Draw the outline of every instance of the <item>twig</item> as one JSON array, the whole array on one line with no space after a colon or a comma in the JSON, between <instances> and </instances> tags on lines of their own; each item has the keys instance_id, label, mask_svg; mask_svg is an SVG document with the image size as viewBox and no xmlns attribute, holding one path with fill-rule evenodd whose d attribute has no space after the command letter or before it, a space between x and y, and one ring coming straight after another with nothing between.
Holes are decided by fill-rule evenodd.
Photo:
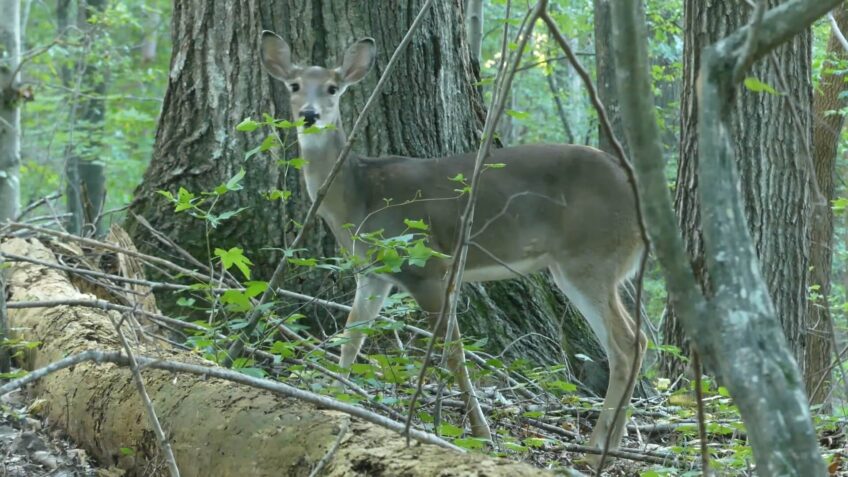
<instances>
[{"instance_id":1,"label":"twig","mask_svg":"<svg viewBox=\"0 0 848 477\"><path fill-rule=\"evenodd\" d=\"M835 17L832 12L828 12L828 18L832 27L832 31L834 35L845 50L848 51L848 41L841 30L837 21Z\"/></svg>"},{"instance_id":2,"label":"twig","mask_svg":"<svg viewBox=\"0 0 848 477\"><path fill-rule=\"evenodd\" d=\"M135 358L139 365L171 372L185 373L221 379L268 391L275 394L304 401L321 408L326 408L345 413L399 433L406 432L403 424L367 410L290 386L281 382L256 378L223 368L203 366L139 356ZM31 372L25 376L0 386L0 397L57 371L89 361L100 363L112 363L123 366L129 366L129 359L119 352L111 351L89 350L62 359ZM413 429L410 434L420 442L434 445L464 453L464 450L431 434Z\"/></svg>"},{"instance_id":3,"label":"twig","mask_svg":"<svg viewBox=\"0 0 848 477\"><path fill-rule=\"evenodd\" d=\"M533 426L558 435L572 439L579 439L580 437L577 433L567 430L555 425L549 424L539 420L530 418L522 418L522 422L523 421Z\"/></svg>"},{"instance_id":4,"label":"twig","mask_svg":"<svg viewBox=\"0 0 848 477\"><path fill-rule=\"evenodd\" d=\"M6 288L4 266L4 260L0 256L0 373L9 373L11 369L11 362L9 352L9 348L5 342L9 337L8 316L6 298Z\"/></svg>"},{"instance_id":5,"label":"twig","mask_svg":"<svg viewBox=\"0 0 848 477\"><path fill-rule=\"evenodd\" d=\"M315 220L319 208L335 179L345 162L352 148L354 141L363 125L365 118L381 93L384 85L399 59L402 51L406 48L420 25L433 0L427 0L413 21L409 29L394 52L376 85L354 124L345 144L327 177L316 193L315 199L310 207L297 235L289 246L291 250L297 249L305 238L305 233ZM263 305L268 302L273 292L282 280L287 263L287 257L283 256L268 281L268 286L247 318L247 324L233 342L228 351L224 364L229 365L237 357L241 355L245 345L245 340L257 325L262 315Z\"/></svg>"},{"instance_id":6,"label":"twig","mask_svg":"<svg viewBox=\"0 0 848 477\"><path fill-rule=\"evenodd\" d=\"M665 465L674 460L671 455L667 458L652 456L654 455L641 454L625 450L609 450L605 451L597 448L583 445L567 443L559 443L556 448L571 452L577 452L587 454L603 455L605 453L610 457L654 464Z\"/></svg>"},{"instance_id":7,"label":"twig","mask_svg":"<svg viewBox=\"0 0 848 477\"><path fill-rule=\"evenodd\" d=\"M22 229L30 230L69 241L74 241L91 247L104 249L141 259L170 269L174 271L205 282L209 277L195 271L187 269L167 260L154 256L145 254L135 251L125 249L110 243L88 238L78 236L41 227L23 223L14 222L7 225L13 230Z\"/></svg>"},{"instance_id":8,"label":"twig","mask_svg":"<svg viewBox=\"0 0 848 477\"><path fill-rule=\"evenodd\" d=\"M733 83L739 82L746 71L753 61L754 49L766 9L766 0L758 0L755 5L746 40L742 47L742 52L738 57L733 72Z\"/></svg>"},{"instance_id":9,"label":"twig","mask_svg":"<svg viewBox=\"0 0 848 477\"><path fill-rule=\"evenodd\" d=\"M702 472L705 476L710 475L710 461L709 452L707 444L706 417L704 406L704 399L702 387L702 368L698 351L693 351L693 364L695 375L696 398L697 404L697 418L700 446L700 454L702 466Z\"/></svg>"},{"instance_id":10,"label":"twig","mask_svg":"<svg viewBox=\"0 0 848 477\"><path fill-rule=\"evenodd\" d=\"M146 286L152 289L181 290L193 290L192 286L139 279L134 279L102 272L72 267L19 255L0 252L0 258L4 257L11 261L27 262L71 273L101 278L121 282ZM520 383L508 374L497 368L488 364L486 359L471 351L465 350L466 357L482 368L493 373L515 388L522 397L535 400L539 397L526 389L526 385L532 386L539 392L546 392L533 382ZM86 306L109 309L122 312L130 311L130 308L100 300L78 300L70 302L66 301L30 302L23 307L19 301L14 308L49 306L69 305ZM278 288L276 294L314 304L347 312L353 310L350 306L300 293ZM209 329L195 324L179 320L164 315L149 313L139 309L138 312L159 323L208 333ZM432 336L431 332L406 323L399 322L409 331L428 338ZM213 293L224 293L231 290L244 291L242 287L232 288L213 288L206 291ZM381 315L378 319L391 323L398 323L397 321ZM304 339L298 335L296 339ZM338 373L332 373L339 377Z\"/></svg>"},{"instance_id":11,"label":"twig","mask_svg":"<svg viewBox=\"0 0 848 477\"><path fill-rule=\"evenodd\" d=\"M158 323L205 333L213 332L209 328L162 315L123 305L114 304L104 300L76 299L55 300L31 302L12 302L7 305L11 309L46 308L61 306L79 306L105 310L111 310L126 313L135 313L145 316ZM288 358L287 360L313 369L337 381L366 399L368 404L375 406L396 419L403 419L401 415L383 403L374 401L367 391L349 379L318 364L310 361L293 358ZM247 346L246 351L267 360L273 361L279 357L265 351ZM226 339L227 337L220 333L212 333L218 339ZM304 340L300 336L287 329L295 339ZM313 349L319 349L313 345Z\"/></svg>"},{"instance_id":12,"label":"twig","mask_svg":"<svg viewBox=\"0 0 848 477\"><path fill-rule=\"evenodd\" d=\"M16 223L20 221L29 213L41 205L44 204L50 200L56 199L62 196L62 192L58 192L42 197L39 199L28 205L19 213L15 219Z\"/></svg>"},{"instance_id":13,"label":"twig","mask_svg":"<svg viewBox=\"0 0 848 477\"><path fill-rule=\"evenodd\" d=\"M115 328L118 337L127 355L130 370L136 387L147 413L150 424L158 441L160 447L168 464L169 470L172 477L180 477L180 472L169 441L156 414L155 409L147 391L137 362L130 346L123 333L121 324L111 320Z\"/></svg>"},{"instance_id":14,"label":"twig","mask_svg":"<svg viewBox=\"0 0 848 477\"><path fill-rule=\"evenodd\" d=\"M310 473L308 477L317 477L330 460L337 450L341 443L349 428L349 424L346 420L341 426L336 440L319 461Z\"/></svg>"},{"instance_id":15,"label":"twig","mask_svg":"<svg viewBox=\"0 0 848 477\"><path fill-rule=\"evenodd\" d=\"M434 330L439 330L447 319L444 356L449 356L451 352L450 346L457 346L461 350L461 340L454 344L454 335L458 327L455 321L455 314L459 296L459 286L462 282L475 207L479 191L479 181L483 163L488 156L498 122L506 106L506 98L525 48L536 22L547 6L547 0L539 0L535 7L528 13L518 34L518 44L509 67L505 69L506 59L502 60L502 67L498 74L500 81L496 81L497 85L493 93L492 105L488 110L481 144L477 152L471 183L471 190L462 215L452 256L454 259L446 281L445 296ZM434 349L436 340L435 335L431 339L419 373L416 390L410 400L406 426L410 428L417 398L420 396L428 363ZM471 412L481 412L472 388L468 389L466 399Z\"/></svg>"},{"instance_id":16,"label":"twig","mask_svg":"<svg viewBox=\"0 0 848 477\"><path fill-rule=\"evenodd\" d=\"M573 67L580 77L589 94L591 102L596 110L601 126L617 154L619 162L626 174L633 193L640 234L644 246L639 266L636 289L636 311L633 367L628 378L628 389L632 387L639 370L638 365L641 361L641 347L640 340L642 316L641 311L641 302L645 269L650 248L650 242L644 217L643 208L639 196L636 175L632 165L627 159L622 145L615 135L605 108L599 97L593 82L587 71L582 66L565 38L559 30L555 22L546 11L542 17L556 41L569 58ZM612 433L608 433L604 445L604 452L599 460L597 475L603 466L610 444ZM614 426L627 402L630 396L624 395L618 405L612 422Z\"/></svg>"}]
</instances>

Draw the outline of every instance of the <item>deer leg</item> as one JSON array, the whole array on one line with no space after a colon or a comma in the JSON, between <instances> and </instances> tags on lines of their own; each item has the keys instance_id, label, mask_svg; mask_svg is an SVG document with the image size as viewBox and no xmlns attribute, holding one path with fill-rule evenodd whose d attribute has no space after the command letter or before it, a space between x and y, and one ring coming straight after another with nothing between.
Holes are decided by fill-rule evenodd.
<instances>
[{"instance_id":1,"label":"deer leg","mask_svg":"<svg viewBox=\"0 0 848 477\"><path fill-rule=\"evenodd\" d=\"M356 358L365 338L362 328L364 324L376 318L392 286L391 284L375 276L363 275L357 275L357 286L351 312L349 314L345 326L344 335L347 339L341 348L340 367L348 369Z\"/></svg>"},{"instance_id":2,"label":"deer leg","mask_svg":"<svg viewBox=\"0 0 848 477\"><path fill-rule=\"evenodd\" d=\"M591 436L589 445L596 448L603 448L609 438L609 449L617 448L625 431L626 413L623 409L614 423L613 421L617 408L623 398L628 404L635 384L628 386L629 377L636 358L634 345L637 338L635 324L621 304L618 293L618 281L613 273L607 275L586 273L589 267L580 268L580 274L576 270L568 271L563 265L554 265L550 269L557 285L577 307L588 322L607 353L610 371L608 388L601 413ZM641 330L638 334L641 348L639 355L640 365L646 342ZM589 461L597 461L599 456L590 456Z\"/></svg>"},{"instance_id":3,"label":"deer leg","mask_svg":"<svg viewBox=\"0 0 848 477\"><path fill-rule=\"evenodd\" d=\"M444 290L442 281L431 281L425 284L418 284L413 287L407 287L409 292L415 299L421 308L428 316L435 337L445 337L448 320L454 324L450 342L446 343L445 349L447 366L458 383L471 425L472 433L475 437L491 440L491 431L478 400L466 366L464 353L458 325L455 319L449 320L445 319L441 325L436 329L444 300Z\"/></svg>"}]
</instances>

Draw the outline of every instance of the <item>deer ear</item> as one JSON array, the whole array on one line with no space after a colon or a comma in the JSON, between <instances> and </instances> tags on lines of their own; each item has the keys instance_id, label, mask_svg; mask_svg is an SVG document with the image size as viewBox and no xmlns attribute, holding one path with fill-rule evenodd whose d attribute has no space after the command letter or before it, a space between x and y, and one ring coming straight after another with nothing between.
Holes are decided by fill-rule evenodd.
<instances>
[{"instance_id":1,"label":"deer ear","mask_svg":"<svg viewBox=\"0 0 848 477\"><path fill-rule=\"evenodd\" d=\"M265 30L261 36L261 63L265 70L273 77L282 81L287 81L296 77L300 69L291 63L291 50L287 42L273 32Z\"/></svg>"},{"instance_id":2,"label":"deer ear","mask_svg":"<svg viewBox=\"0 0 848 477\"><path fill-rule=\"evenodd\" d=\"M337 69L345 85L355 84L364 78L373 66L376 56L376 48L374 38L363 38L348 47L341 67Z\"/></svg>"}]
</instances>

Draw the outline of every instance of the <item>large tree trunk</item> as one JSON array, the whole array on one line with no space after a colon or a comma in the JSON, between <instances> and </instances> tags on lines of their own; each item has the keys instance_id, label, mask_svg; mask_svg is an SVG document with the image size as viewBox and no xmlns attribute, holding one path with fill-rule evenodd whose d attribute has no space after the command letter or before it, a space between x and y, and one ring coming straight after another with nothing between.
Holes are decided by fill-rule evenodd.
<instances>
[{"instance_id":1,"label":"large tree trunk","mask_svg":"<svg viewBox=\"0 0 848 477\"><path fill-rule=\"evenodd\" d=\"M0 46L3 63L0 69L0 84L13 86L3 88L0 106L0 155L0 222L16 219L20 206L20 179L19 175L20 159L20 115L17 85L17 74L20 61L20 0L6 2L0 25Z\"/></svg>"},{"instance_id":2,"label":"large tree trunk","mask_svg":"<svg viewBox=\"0 0 848 477\"><path fill-rule=\"evenodd\" d=\"M776 49L770 56L752 66L748 75L780 91L780 96L740 88L733 120L734 144L749 227L756 246L761 268L787 339L803 373L809 322L806 305L810 204L810 169L805 159L810 151L811 120L808 108L792 106L812 104L812 92L810 78L810 35L808 31ZM703 271L704 254L700 228L697 165L697 126L696 83L703 49L746 23L752 11L744 2L721 0L706 3L699 0L687 0L685 4L684 73L681 120L680 160L675 193L675 207L694 269L702 285L709 290L709 279ZM672 309L663 329L665 343L684 347L682 331ZM672 356L665 355L663 368L666 373L677 376L682 370L682 364ZM782 3L778 0L768 0L769 8Z\"/></svg>"},{"instance_id":3,"label":"large tree trunk","mask_svg":"<svg viewBox=\"0 0 848 477\"><path fill-rule=\"evenodd\" d=\"M831 65L830 61L848 61L848 52L838 37L838 31L832 31L827 46L828 62L823 67L820 83L813 100L813 112L814 116L812 156L820 197L814 197L810 244L810 285L819 287L816 294L821 298L809 301L808 308L811 329L805 358L807 370L804 381L812 404L822 403L830 393L830 378L824 374L830 373L832 319L829 307L834 237L834 220L831 202L835 197L835 178L837 148L844 123L844 115L840 113L846 105L842 96L848 87L841 69ZM844 4L833 12L838 26L843 33L848 27L848 12Z\"/></svg>"},{"instance_id":4,"label":"large tree trunk","mask_svg":"<svg viewBox=\"0 0 848 477\"><path fill-rule=\"evenodd\" d=\"M423 2L352 2L287 0L274 2L242 1L179 1L173 14L174 57L152 162L138 190L130 212L139 214L197 257L207 259L205 231L198 219L175 214L156 191L186 188L194 192L210 190L245 168L244 190L227 194L217 206L218 212L247 206L245 212L209 232L212 247L241 247L256 266L254 276L267 278L280 257L279 251L296 233L290 220L302 220L310 201L294 170L286 178L271 155L259 154L245 161L244 152L260 144L261 135L234 132L240 120L267 112L278 118L291 118L284 85L271 81L258 65L258 38L262 28L276 31L291 44L295 60L303 64L336 65L345 49L354 39L369 36L376 38L379 52L375 73L347 93L341 109L347 124L360 112L386 62ZM370 115L359 147L370 155L399 154L424 157L470 151L477 147L484 109L475 87L465 37L460 0L435 3L389 80L377 107ZM564 315L565 303L546 277L533 277L523 280L465 287L466 304L460 318L464 335L488 338L488 350L540 364L562 363L560 317ZM321 272L290 277L284 286L314 295L340 297L352 289L352 279L337 283ZM326 258L337 255L333 238L323 225L312 228L307 245L311 255ZM148 232L130 217L128 229L141 250L168 255ZM292 198L283 206L265 201L260 192L286 188L292 191ZM569 343L569 352L585 353L600 363L604 359L579 343ZM563 327L568 330L587 328L581 321L569 318ZM601 374L596 390L603 390L607 379Z\"/></svg>"},{"instance_id":5,"label":"large tree trunk","mask_svg":"<svg viewBox=\"0 0 848 477\"><path fill-rule=\"evenodd\" d=\"M402 435L345 414L238 384L198 375L180 375L143 367L143 379L158 416L170 440L178 467L183 477L309 475L326 458L320 475L335 476L362 475L376 476L485 475L495 476L550 475L529 465L496 460L480 454L462 454L431 445L417 444L407 447ZM106 364L83 363L43 378L31 389L42 402L46 421L62 428L71 438L105 466L116 466L126 471L128 477L169 475L128 369ZM75 306L10 310L11 322L25 340L40 342L39 347L28 352L25 364L28 369L39 368L70 355L94 349L112 351L120 348L113 324L121 319L117 313ZM9 274L11 301L93 299L75 288L64 273L42 266L19 262L3 272ZM3 251L55 263L53 254L39 243L15 239L0 245ZM140 345L136 353L163 359L204 365L195 355Z\"/></svg>"}]
</instances>

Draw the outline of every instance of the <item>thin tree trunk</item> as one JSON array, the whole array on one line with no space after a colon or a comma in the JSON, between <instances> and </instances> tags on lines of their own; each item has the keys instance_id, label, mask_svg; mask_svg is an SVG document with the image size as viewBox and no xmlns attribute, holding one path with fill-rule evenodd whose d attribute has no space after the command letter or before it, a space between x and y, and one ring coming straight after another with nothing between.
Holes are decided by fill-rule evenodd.
<instances>
[{"instance_id":1,"label":"thin tree trunk","mask_svg":"<svg viewBox=\"0 0 848 477\"><path fill-rule=\"evenodd\" d=\"M808 223L810 204L809 169L804 159L810 152L811 120L808 108L792 106L811 104L810 61L811 34L807 30L756 64L747 74L783 93L779 96L739 88L733 118L735 153L748 223L756 248L762 272L793 353L803 372L807 342L807 331L810 321L807 311ZM681 138L675 204L679 222L696 275L704 288L709 291L709 278L705 273L701 232L697 169L698 127L695 87L703 49L747 23L752 9L743 2L722 0L706 3L699 0L687 0L685 4L684 83L681 104ZM682 331L672 308L663 329L664 342L684 348ZM675 376L683 370L682 363L671 355L664 355L663 369L666 374ZM770 0L766 4L771 7L783 2Z\"/></svg>"},{"instance_id":2,"label":"thin tree trunk","mask_svg":"<svg viewBox=\"0 0 848 477\"><path fill-rule=\"evenodd\" d=\"M468 42L471 62L478 72L480 71L480 62L482 51L483 29L484 22L483 7L483 0L468 0L466 10Z\"/></svg>"},{"instance_id":3,"label":"thin tree trunk","mask_svg":"<svg viewBox=\"0 0 848 477\"><path fill-rule=\"evenodd\" d=\"M831 330L833 326L829 307L834 237L834 219L831 203L835 196L835 178L837 150L845 118L841 111L847 105L842 96L848 87L840 68L833 67L828 63L823 66L821 78L813 100L813 110L814 118L812 138L812 158L817 182L821 197L814 197L810 244L810 284L817 287L818 300L810 300L808 307L810 329L805 359L806 374L804 379L811 403L818 404L824 402L830 391L830 380L825 378L825 385L818 386L825 373L831 372ZM837 31L832 31L827 48L828 61L848 61L848 52L840 40ZM839 29L844 33L848 27L848 12L844 4L833 12ZM832 68L840 71L835 73Z\"/></svg>"},{"instance_id":4,"label":"thin tree trunk","mask_svg":"<svg viewBox=\"0 0 848 477\"><path fill-rule=\"evenodd\" d=\"M103 12L106 6L106 0L86 0L79 3L78 25L83 25L86 32L82 71L82 77L78 83L80 90L72 92L76 104L72 108L74 116L71 120L74 135L78 136L70 147L71 151L66 164L66 198L68 210L71 214L67 227L70 233L102 236L105 232L105 223L100 219L105 203L105 185L104 162L99 138L105 117L106 72L103 67L92 64L87 57L96 41L96 30L91 21L92 17ZM60 0L60 4L67 8L67 2Z\"/></svg>"},{"instance_id":5,"label":"thin tree trunk","mask_svg":"<svg viewBox=\"0 0 848 477\"><path fill-rule=\"evenodd\" d=\"M618 89L634 93L622 97L624 118L631 147L635 152L639 194L655 250L664 270L675 309L699 353L727 387L746 424L759 476L825 476L826 472L803 386L803 379L790 350L762 273L759 269L753 239L748 229L742 190L739 185L734 148L734 120L738 120L738 97L735 91L752 62L765 58L776 48L809 32L809 25L840 2L836 0L793 0L767 12L760 23L745 27L701 51L698 87L698 122L700 194L706 263L716 292L704 294L700 291L692 269L685 262L685 251L673 217L666 181L664 176L648 66L645 24L637 20L637 2L613 2ZM760 36L751 34L754 27Z\"/></svg>"},{"instance_id":6,"label":"thin tree trunk","mask_svg":"<svg viewBox=\"0 0 848 477\"><path fill-rule=\"evenodd\" d=\"M17 84L21 50L20 25L20 0L6 1L0 24L0 42L2 65L0 69L0 85L2 85L2 104L0 104L0 152L0 222L14 220L20 210L20 114Z\"/></svg>"},{"instance_id":7,"label":"thin tree trunk","mask_svg":"<svg viewBox=\"0 0 848 477\"><path fill-rule=\"evenodd\" d=\"M613 132L627 152L625 136L623 130L618 97L615 81L615 62L612 47L612 26L610 0L594 0L594 20L596 81L599 97L604 105L611 123ZM611 154L615 154L612 144L612 140L605 133L603 128L599 124L598 141L599 149Z\"/></svg>"}]
</instances>

